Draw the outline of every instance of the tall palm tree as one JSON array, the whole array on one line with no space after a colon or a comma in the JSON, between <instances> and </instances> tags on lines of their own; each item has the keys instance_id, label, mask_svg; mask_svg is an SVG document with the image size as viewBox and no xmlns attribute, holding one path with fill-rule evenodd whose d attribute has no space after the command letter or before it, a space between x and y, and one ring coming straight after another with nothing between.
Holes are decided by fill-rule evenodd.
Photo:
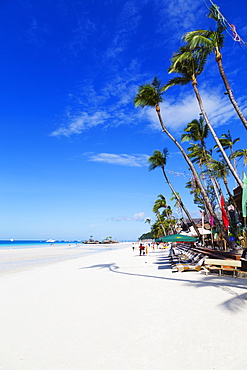
<instances>
[{"instance_id":1,"label":"tall palm tree","mask_svg":"<svg viewBox=\"0 0 247 370\"><path fill-rule=\"evenodd\" d=\"M194 227L199 238L200 234L200 233L192 218L190 214L175 190L174 189L170 181L169 180L165 170L165 166L167 162L168 154L168 149L166 148L165 147L162 154L159 150L155 150L152 155L148 158L149 166L149 170L151 171L159 167L161 168L165 179L167 183L178 202L180 206L184 211L193 227Z\"/></svg>"},{"instance_id":2,"label":"tall palm tree","mask_svg":"<svg viewBox=\"0 0 247 370\"><path fill-rule=\"evenodd\" d=\"M247 121L237 103L234 96L224 70L222 60L222 55L221 50L223 46L224 42L224 35L223 33L226 28L219 20L217 16L217 11L215 12L217 5L213 5L210 9L209 17L213 19L217 22L217 27L216 31L210 30L198 30L186 33L183 37L187 44L191 49L200 49L209 54L212 52L215 54L215 60L217 63L220 75L226 88L229 99L242 122L247 130Z\"/></svg>"},{"instance_id":3,"label":"tall palm tree","mask_svg":"<svg viewBox=\"0 0 247 370\"><path fill-rule=\"evenodd\" d=\"M202 102L201 96L197 87L198 83L197 80L197 76L201 74L204 68L206 60L206 52L201 51L199 54L199 52L190 50L187 46L182 46L177 53L174 54L171 59L172 63L168 71L170 73L176 73L180 75L180 77L176 77L170 80L161 90L161 92L165 91L171 87L177 85L183 85L187 84L191 82L194 91L202 114L210 130L212 135L232 173L239 185L243 188L243 184L241 180L233 167L218 138L208 118Z\"/></svg>"},{"instance_id":4,"label":"tall palm tree","mask_svg":"<svg viewBox=\"0 0 247 370\"><path fill-rule=\"evenodd\" d=\"M200 190L206 206L211 216L215 219L215 223L219 230L221 230L227 240L229 238L221 225L212 207L209 199L196 170L193 164L188 157L185 151L177 140L170 133L165 126L161 115L159 103L163 101L162 93L163 95L164 90L161 86L161 81L155 78L151 84L146 84L139 87L138 92L134 100L135 107L141 106L143 108L147 106L155 108L157 113L160 124L163 130L179 149L190 168L192 172L194 178Z\"/></svg>"}]
</instances>

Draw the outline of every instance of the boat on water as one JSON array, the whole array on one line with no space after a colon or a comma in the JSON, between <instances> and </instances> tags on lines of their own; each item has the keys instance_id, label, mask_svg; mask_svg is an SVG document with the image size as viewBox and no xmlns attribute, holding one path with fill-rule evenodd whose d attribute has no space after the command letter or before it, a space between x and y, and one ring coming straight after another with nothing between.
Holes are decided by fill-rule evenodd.
<instances>
[{"instance_id":1,"label":"boat on water","mask_svg":"<svg viewBox=\"0 0 247 370\"><path fill-rule=\"evenodd\" d=\"M14 242L14 239L12 238L9 240L12 242Z\"/></svg>"},{"instance_id":2,"label":"boat on water","mask_svg":"<svg viewBox=\"0 0 247 370\"><path fill-rule=\"evenodd\" d=\"M52 239L50 239L45 242L50 243L54 243L56 241Z\"/></svg>"}]
</instances>

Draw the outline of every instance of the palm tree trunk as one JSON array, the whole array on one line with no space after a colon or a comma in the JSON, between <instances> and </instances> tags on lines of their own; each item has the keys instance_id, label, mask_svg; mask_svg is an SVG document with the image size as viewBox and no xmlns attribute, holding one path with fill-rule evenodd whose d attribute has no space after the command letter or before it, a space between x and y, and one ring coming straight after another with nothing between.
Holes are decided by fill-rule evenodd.
<instances>
[{"instance_id":1,"label":"palm tree trunk","mask_svg":"<svg viewBox=\"0 0 247 370\"><path fill-rule=\"evenodd\" d=\"M192 84L201 112L202 113L206 123L207 123L210 130L214 139L220 150L229 168L236 180L242 189L243 188L243 184L241 180L233 167L230 161L221 144L209 120L204 109L201 98L199 92L197 88L197 81L195 80L193 80Z\"/></svg>"},{"instance_id":2,"label":"palm tree trunk","mask_svg":"<svg viewBox=\"0 0 247 370\"><path fill-rule=\"evenodd\" d=\"M234 157L232 160L235 171L238 173L237 168L236 158ZM233 147L230 147L231 157L233 155L234 151L233 152Z\"/></svg>"},{"instance_id":3,"label":"palm tree trunk","mask_svg":"<svg viewBox=\"0 0 247 370\"><path fill-rule=\"evenodd\" d=\"M228 244L229 244L229 240L227 232L224 229L218 219L213 209L209 199L204 188L203 187L197 172L193 164L182 147L178 142L170 133L166 128L163 122L162 117L160 112L160 108L158 104L156 104L156 110L162 129L175 144L179 149L190 168L192 172L196 182L200 190L206 206L209 212L214 219L216 227L221 231Z\"/></svg>"},{"instance_id":4,"label":"palm tree trunk","mask_svg":"<svg viewBox=\"0 0 247 370\"><path fill-rule=\"evenodd\" d=\"M232 92L229 82L225 74L224 69L222 63L222 55L220 54L219 53L217 57L216 55L216 62L217 62L220 74L223 81L228 94L227 94L232 104L240 119L245 127L246 131L247 129L247 121L237 103Z\"/></svg>"},{"instance_id":5,"label":"palm tree trunk","mask_svg":"<svg viewBox=\"0 0 247 370\"><path fill-rule=\"evenodd\" d=\"M195 223L191 217L190 214L184 205L182 201L175 191L172 185L168 179L168 178L163 167L162 168L163 174L167 183L170 188L172 192L176 198L179 204L184 211L193 227L194 227L196 233L198 237L200 237L200 233Z\"/></svg>"}]
</instances>

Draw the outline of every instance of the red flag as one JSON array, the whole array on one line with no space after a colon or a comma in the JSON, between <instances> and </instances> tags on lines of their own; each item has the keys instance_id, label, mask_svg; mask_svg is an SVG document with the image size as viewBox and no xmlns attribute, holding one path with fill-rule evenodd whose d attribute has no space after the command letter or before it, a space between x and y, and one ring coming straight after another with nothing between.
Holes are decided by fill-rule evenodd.
<instances>
[{"instance_id":1,"label":"red flag","mask_svg":"<svg viewBox=\"0 0 247 370\"><path fill-rule=\"evenodd\" d=\"M229 221L227 215L224 205L225 205L224 197L221 194L221 198L220 200L221 204L222 218L223 224L225 229L228 229L229 225Z\"/></svg>"}]
</instances>

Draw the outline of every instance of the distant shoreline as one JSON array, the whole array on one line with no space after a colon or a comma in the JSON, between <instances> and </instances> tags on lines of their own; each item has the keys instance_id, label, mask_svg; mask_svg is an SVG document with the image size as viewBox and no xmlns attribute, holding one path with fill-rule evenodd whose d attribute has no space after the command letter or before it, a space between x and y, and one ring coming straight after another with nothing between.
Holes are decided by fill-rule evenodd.
<instances>
[{"instance_id":1,"label":"distant shoreline","mask_svg":"<svg viewBox=\"0 0 247 370\"><path fill-rule=\"evenodd\" d=\"M9 247L0 247L0 275L27 270L42 266L58 263L63 261L85 257L85 256L95 254L114 249L119 249L127 247L132 243L105 244L93 244L71 243L43 243L25 246L25 243L16 247L7 246Z\"/></svg>"}]
</instances>

